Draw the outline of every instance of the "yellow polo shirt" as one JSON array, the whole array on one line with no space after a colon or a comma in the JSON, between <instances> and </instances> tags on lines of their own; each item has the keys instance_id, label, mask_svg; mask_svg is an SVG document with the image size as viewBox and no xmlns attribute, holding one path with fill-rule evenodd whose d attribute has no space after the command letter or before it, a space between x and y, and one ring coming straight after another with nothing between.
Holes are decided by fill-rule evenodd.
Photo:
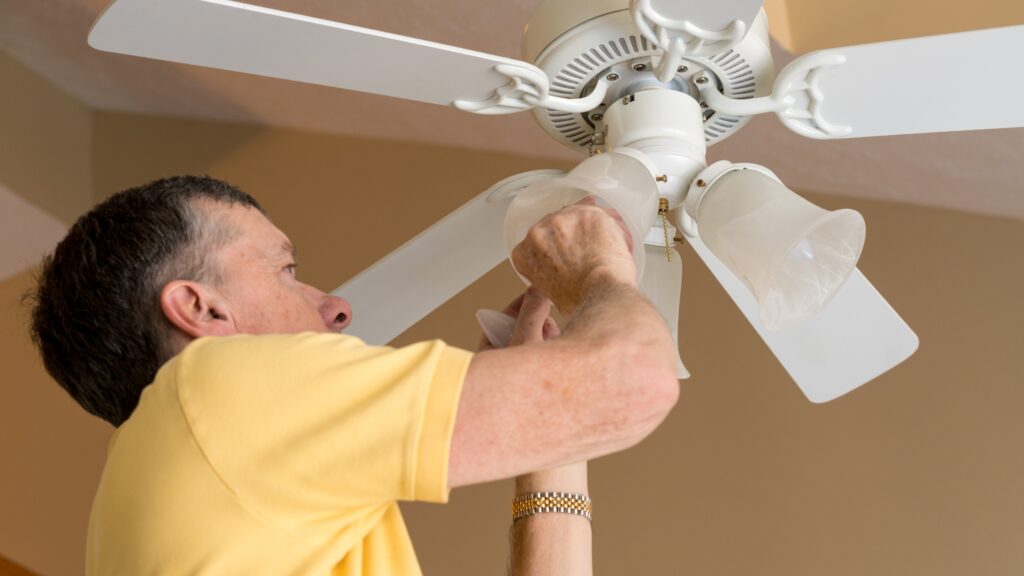
<instances>
[{"instance_id":1,"label":"yellow polo shirt","mask_svg":"<svg viewBox=\"0 0 1024 576\"><path fill-rule=\"evenodd\" d=\"M269 574L380 575L421 574L396 500L446 501L449 449L461 386L472 354L433 340L398 349L367 346L352 336L307 333L296 335L244 336L199 339L162 367L132 415L115 433L90 519L88 535L87 575Z\"/></svg>"}]
</instances>

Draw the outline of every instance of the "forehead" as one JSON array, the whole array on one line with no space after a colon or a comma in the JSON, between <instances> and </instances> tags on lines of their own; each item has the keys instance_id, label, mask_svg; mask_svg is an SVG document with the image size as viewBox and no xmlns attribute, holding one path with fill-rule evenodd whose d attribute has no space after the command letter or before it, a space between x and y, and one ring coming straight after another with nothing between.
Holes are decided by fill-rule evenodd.
<instances>
[{"instance_id":1,"label":"forehead","mask_svg":"<svg viewBox=\"0 0 1024 576\"><path fill-rule=\"evenodd\" d=\"M265 215L255 208L239 204L220 204L212 207L207 207L208 213L218 226L222 226L229 237L223 247L223 253L242 258L272 258L282 256L293 256L294 248L286 235L273 224Z\"/></svg>"}]
</instances>

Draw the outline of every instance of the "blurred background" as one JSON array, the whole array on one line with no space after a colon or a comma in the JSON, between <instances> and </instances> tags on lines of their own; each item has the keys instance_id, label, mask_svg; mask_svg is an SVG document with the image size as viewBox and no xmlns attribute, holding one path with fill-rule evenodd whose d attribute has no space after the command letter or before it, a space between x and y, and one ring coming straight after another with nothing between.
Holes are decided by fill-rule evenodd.
<instances>
[{"instance_id":1,"label":"blurred background","mask_svg":"<svg viewBox=\"0 0 1024 576\"><path fill-rule=\"evenodd\" d=\"M901 366L843 398L821 406L807 401L688 246L679 247L685 263L679 346L692 378L683 382L679 404L660 430L637 448L592 463L596 567L600 574L906 575L1018 574L1024 572L1024 301L1024 129L824 142L802 139L763 116L709 152L709 158L761 163L775 171L788 186L828 209L855 208L868 220L868 238L860 267L921 338L920 350ZM115 192L162 176L204 173L230 181L257 197L301 251L301 279L329 291L475 195L513 173L542 168L568 169L583 158L546 137L529 116L481 117L419 103L95 52L84 41L106 0L0 0L0 544L0 574L82 574L87 516L113 428L83 411L46 375L29 340L23 294L31 288L37 263L82 212ZM1024 3L1009 1L767 0L778 67L797 54L825 47L1024 23ZM323 0L263 0L259 4L518 58L520 33L538 0L483 4L469 0L334 2ZM510 481L454 490L450 505L402 505L424 572L429 575L503 574L506 568ZM524 288L504 263L398 338L395 345L435 337L472 350L479 336L472 312L481 307L500 308ZM970 70L954 70L921 89L921 99L948 82L968 81Z\"/></svg>"}]
</instances>

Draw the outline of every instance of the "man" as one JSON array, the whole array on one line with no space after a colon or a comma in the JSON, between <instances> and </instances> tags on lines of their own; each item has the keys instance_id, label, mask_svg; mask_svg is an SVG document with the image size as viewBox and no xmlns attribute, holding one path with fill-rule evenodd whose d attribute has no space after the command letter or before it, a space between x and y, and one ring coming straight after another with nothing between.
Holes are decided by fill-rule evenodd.
<instances>
[{"instance_id":1,"label":"man","mask_svg":"<svg viewBox=\"0 0 1024 576\"><path fill-rule=\"evenodd\" d=\"M588 563L589 528L578 514L547 514L542 492L586 493L585 469L578 462L630 447L652 431L677 401L674 343L661 319L638 291L627 232L610 213L591 205L574 205L539 222L512 254L517 267L535 286L519 304L516 346L471 354L434 340L398 349L368 346L341 333L354 313L346 302L296 280L294 248L251 197L228 184L208 178L176 176L120 193L81 217L44 265L33 316L33 333L49 372L85 409L117 426L90 520L87 565L88 574L416 574L420 572L396 500L446 501L450 488L519 476L514 567L524 573L556 573ZM549 305L543 294L569 319L561 335L547 322ZM588 505L580 494L560 508L583 514Z\"/></svg>"}]
</instances>

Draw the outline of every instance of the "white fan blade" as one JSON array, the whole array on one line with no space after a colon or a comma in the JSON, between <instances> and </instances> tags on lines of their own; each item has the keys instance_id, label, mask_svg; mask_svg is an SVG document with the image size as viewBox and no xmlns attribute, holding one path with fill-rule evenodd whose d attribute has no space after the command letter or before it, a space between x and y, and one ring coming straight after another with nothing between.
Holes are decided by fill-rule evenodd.
<instances>
[{"instance_id":1,"label":"white fan blade","mask_svg":"<svg viewBox=\"0 0 1024 576\"><path fill-rule=\"evenodd\" d=\"M517 175L504 180L457 209L332 292L348 300L353 308L352 322L346 332L374 345L382 345L387 343L500 263L507 257L502 231L506 212L514 193L535 181L561 176L564 172L557 170L538 170Z\"/></svg>"},{"instance_id":2,"label":"white fan blade","mask_svg":"<svg viewBox=\"0 0 1024 576\"><path fill-rule=\"evenodd\" d=\"M667 261L665 246L645 245L646 261L643 275L640 280L639 287L650 300L668 325L676 344L677 354L679 349L678 325L682 278L682 257L673 249L672 262ZM689 379L690 374L683 364L681 356L677 355L677 379Z\"/></svg>"},{"instance_id":3,"label":"white fan blade","mask_svg":"<svg viewBox=\"0 0 1024 576\"><path fill-rule=\"evenodd\" d=\"M664 18L679 21L687 21L693 25L707 31L717 31L726 29L735 21L741 21L748 31L763 5L763 0L704 0L696 2L681 2L677 0L649 0L652 9Z\"/></svg>"},{"instance_id":4,"label":"white fan blade","mask_svg":"<svg viewBox=\"0 0 1024 576\"><path fill-rule=\"evenodd\" d=\"M822 50L797 58L781 72L779 77L808 63L839 55L845 62L821 69L816 75L817 89L822 100L814 112L830 125L849 128L849 132L820 137L843 138L1018 127L1024 127L1024 78L1021 57L1024 52L1024 25Z\"/></svg>"},{"instance_id":5,"label":"white fan blade","mask_svg":"<svg viewBox=\"0 0 1024 576\"><path fill-rule=\"evenodd\" d=\"M509 83L509 78L493 70L497 64L531 69L543 76L539 69L523 62L469 50L228 0L115 0L96 22L88 38L90 46L100 50L298 81L449 106L456 100L487 100L496 89Z\"/></svg>"},{"instance_id":6,"label":"white fan blade","mask_svg":"<svg viewBox=\"0 0 1024 576\"><path fill-rule=\"evenodd\" d=\"M816 317L785 331L773 332L766 330L760 322L756 299L743 283L706 248L699 238L689 239L692 246L801 389L810 401L817 403L827 402L849 392L894 367L910 356L918 348L918 338L857 268L842 288Z\"/></svg>"}]
</instances>

